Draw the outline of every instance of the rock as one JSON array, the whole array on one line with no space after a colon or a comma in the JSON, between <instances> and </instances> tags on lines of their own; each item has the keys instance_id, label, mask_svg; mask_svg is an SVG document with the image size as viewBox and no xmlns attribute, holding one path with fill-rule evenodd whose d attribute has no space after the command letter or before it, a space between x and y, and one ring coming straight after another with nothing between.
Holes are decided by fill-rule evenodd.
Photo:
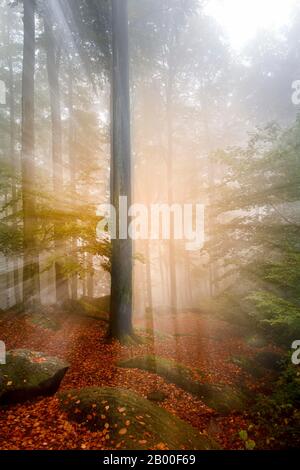
<instances>
[{"instance_id":1,"label":"rock","mask_svg":"<svg viewBox=\"0 0 300 470\"><path fill-rule=\"evenodd\" d=\"M279 353L267 351L262 351L258 353L254 356L254 361L263 367L275 371L279 371L281 368L281 362L283 358L282 357Z\"/></svg>"},{"instance_id":2,"label":"rock","mask_svg":"<svg viewBox=\"0 0 300 470\"><path fill-rule=\"evenodd\" d=\"M6 356L6 364L0 366L0 404L6 404L20 402L42 395L51 395L55 393L59 387L60 383L69 367L69 364L59 358L46 356L43 353L20 349L9 351Z\"/></svg>"},{"instance_id":3,"label":"rock","mask_svg":"<svg viewBox=\"0 0 300 470\"><path fill-rule=\"evenodd\" d=\"M115 445L121 443L125 449L152 449L160 443L164 443L171 450L187 449L194 450L210 450L219 448L215 441L206 436L202 435L195 429L187 423L160 407L132 392L121 388L99 387L89 387L78 390L70 390L60 394L62 408L67 412L69 418L83 424L91 430L102 430L110 439L114 439Z\"/></svg>"},{"instance_id":4,"label":"rock","mask_svg":"<svg viewBox=\"0 0 300 470\"><path fill-rule=\"evenodd\" d=\"M241 412L245 410L248 406L249 401L249 397L245 395L245 393L238 389L234 387L228 385L220 384L199 384L197 395L206 405L215 410L221 415L225 415L229 414L233 412Z\"/></svg>"},{"instance_id":5,"label":"rock","mask_svg":"<svg viewBox=\"0 0 300 470\"><path fill-rule=\"evenodd\" d=\"M151 355L145 355L119 361L117 366L125 368L135 368L145 370L159 375L169 382L174 384L192 393L197 384L194 379L194 375L191 369L188 368L182 364L172 360L157 356Z\"/></svg>"},{"instance_id":6,"label":"rock","mask_svg":"<svg viewBox=\"0 0 300 470\"><path fill-rule=\"evenodd\" d=\"M108 313L109 308L110 296L104 296L104 297L93 299L87 297L83 297L78 300L74 300L70 299L65 301L62 306L63 310L69 313L76 315L82 316L101 321L108 322Z\"/></svg>"},{"instance_id":7,"label":"rock","mask_svg":"<svg viewBox=\"0 0 300 470\"><path fill-rule=\"evenodd\" d=\"M117 366L128 368L135 368L144 370L155 373L161 376L167 381L176 385L182 389L198 397L208 406L214 409L221 414L228 414L234 411L243 411L247 406L249 400L242 391L230 386L221 384L209 384L200 382L196 379L192 370L184 365L171 360L157 356L147 355L149 356L136 357L120 361Z\"/></svg>"},{"instance_id":8,"label":"rock","mask_svg":"<svg viewBox=\"0 0 300 470\"><path fill-rule=\"evenodd\" d=\"M148 400L156 402L162 402L168 398L168 396L165 392L158 390L154 390L150 392L147 397Z\"/></svg>"},{"instance_id":9,"label":"rock","mask_svg":"<svg viewBox=\"0 0 300 470\"><path fill-rule=\"evenodd\" d=\"M245 356L234 356L236 357L232 357L231 362L233 363L242 369L246 373L251 375L255 378L259 379L265 376L267 371L266 370L266 369L257 363L252 359Z\"/></svg>"}]
</instances>

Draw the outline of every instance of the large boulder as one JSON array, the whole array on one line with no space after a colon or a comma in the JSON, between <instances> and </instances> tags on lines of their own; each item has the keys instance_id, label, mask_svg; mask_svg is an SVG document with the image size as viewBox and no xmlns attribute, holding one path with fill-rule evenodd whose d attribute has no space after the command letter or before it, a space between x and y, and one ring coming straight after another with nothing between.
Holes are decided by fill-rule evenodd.
<instances>
[{"instance_id":1,"label":"large boulder","mask_svg":"<svg viewBox=\"0 0 300 470\"><path fill-rule=\"evenodd\" d=\"M205 404L220 414L226 415L236 411L241 412L247 408L249 399L244 392L234 387L224 384L213 384L200 382L194 375L191 369L181 364L174 361L157 356L148 355L122 360L118 362L118 367L129 368L133 368L145 370L159 375L164 378L167 382L172 383L201 399Z\"/></svg>"},{"instance_id":2,"label":"large boulder","mask_svg":"<svg viewBox=\"0 0 300 470\"><path fill-rule=\"evenodd\" d=\"M6 404L20 402L42 395L51 395L56 392L63 378L69 367L68 363L58 358L46 356L42 353L23 349L16 349L8 352L6 356L6 364L0 366L0 404Z\"/></svg>"},{"instance_id":3,"label":"large boulder","mask_svg":"<svg viewBox=\"0 0 300 470\"><path fill-rule=\"evenodd\" d=\"M153 449L162 444L171 450L187 449L192 450L210 450L219 448L215 441L206 435L202 435L194 428L187 423L160 407L155 405L148 400L131 391L121 388L101 387L89 387L78 390L70 390L60 394L62 408L67 412L69 419L83 424L88 428L95 431L102 431L105 438L118 448L139 450L146 449Z\"/></svg>"}]
</instances>

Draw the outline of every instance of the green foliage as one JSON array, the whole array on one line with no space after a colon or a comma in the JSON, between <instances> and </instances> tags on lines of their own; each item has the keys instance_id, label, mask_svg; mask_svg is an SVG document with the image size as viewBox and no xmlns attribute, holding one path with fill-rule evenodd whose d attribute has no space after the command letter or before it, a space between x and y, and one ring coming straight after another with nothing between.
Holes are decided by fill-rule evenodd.
<instances>
[{"instance_id":1,"label":"green foliage","mask_svg":"<svg viewBox=\"0 0 300 470\"><path fill-rule=\"evenodd\" d=\"M286 364L285 370L280 376L274 385L274 392L269 396L259 395L255 405L251 411L251 417L257 429L262 430L262 434L268 436L260 443L260 447L273 448L277 449L296 448L299 446L300 438L300 373L298 368L291 364L289 359Z\"/></svg>"},{"instance_id":2,"label":"green foliage","mask_svg":"<svg viewBox=\"0 0 300 470\"><path fill-rule=\"evenodd\" d=\"M297 223L300 194L300 155L299 151L300 119L292 127L283 131L274 123L258 130L250 139L246 148L235 148L215 153L216 162L226 168L225 176L220 184L220 191L216 190L213 207L214 216L223 221L217 224L214 240L206 247L212 250L214 257L223 257L225 270L222 278L229 287L220 296L218 300L223 315L242 323L247 323L280 341L288 343L300 333L300 247L299 243L300 227ZM239 282L235 283L238 276Z\"/></svg>"},{"instance_id":3,"label":"green foliage","mask_svg":"<svg viewBox=\"0 0 300 470\"><path fill-rule=\"evenodd\" d=\"M246 450L254 450L256 444L254 440L248 438L248 433L246 430L242 430L239 432L239 436L240 438L243 442Z\"/></svg>"}]
</instances>

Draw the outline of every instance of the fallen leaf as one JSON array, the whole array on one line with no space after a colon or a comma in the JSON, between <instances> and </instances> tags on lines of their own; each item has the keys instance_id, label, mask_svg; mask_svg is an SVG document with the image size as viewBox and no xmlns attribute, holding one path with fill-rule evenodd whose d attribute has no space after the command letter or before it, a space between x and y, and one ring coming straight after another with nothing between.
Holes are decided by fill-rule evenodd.
<instances>
[{"instance_id":1,"label":"fallen leaf","mask_svg":"<svg viewBox=\"0 0 300 470\"><path fill-rule=\"evenodd\" d=\"M127 432L127 428L123 428L119 430L119 434L121 435L125 435Z\"/></svg>"}]
</instances>

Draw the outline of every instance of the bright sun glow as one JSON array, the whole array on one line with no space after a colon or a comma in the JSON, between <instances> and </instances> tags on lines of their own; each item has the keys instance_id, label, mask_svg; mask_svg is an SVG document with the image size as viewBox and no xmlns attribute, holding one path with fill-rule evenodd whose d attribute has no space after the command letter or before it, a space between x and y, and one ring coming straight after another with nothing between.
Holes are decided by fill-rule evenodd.
<instances>
[{"instance_id":1,"label":"bright sun glow","mask_svg":"<svg viewBox=\"0 0 300 470\"><path fill-rule=\"evenodd\" d=\"M260 29L275 30L280 28L289 22L290 17L294 7L298 2L295 0L209 0L207 7L207 12L211 15L215 17L225 30L229 38L232 45L235 49L240 49L250 40L255 36Z\"/></svg>"}]
</instances>

